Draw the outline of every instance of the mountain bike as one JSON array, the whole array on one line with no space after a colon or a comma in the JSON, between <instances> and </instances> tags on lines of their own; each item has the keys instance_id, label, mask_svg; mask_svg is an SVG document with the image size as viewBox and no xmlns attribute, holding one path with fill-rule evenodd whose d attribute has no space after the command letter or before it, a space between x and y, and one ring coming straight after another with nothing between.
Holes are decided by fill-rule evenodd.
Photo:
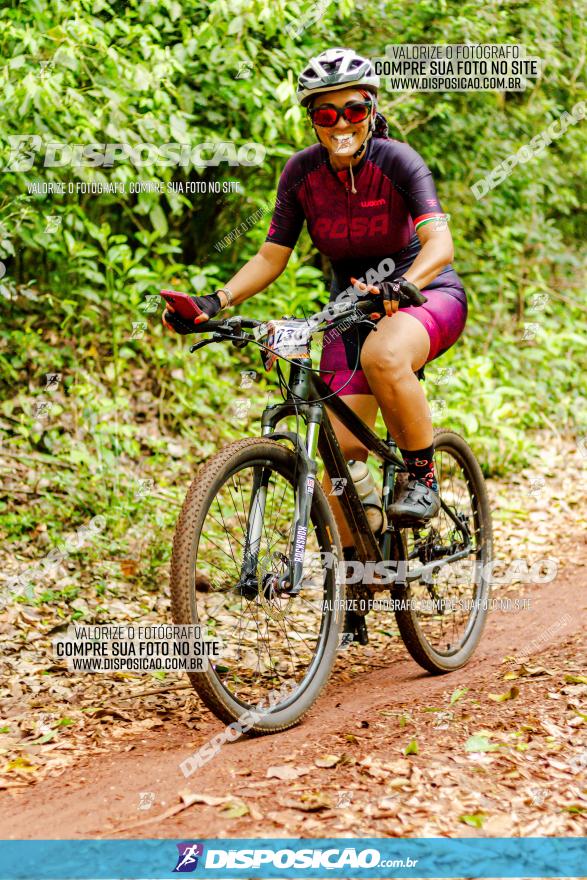
<instances>
[{"instance_id":1,"label":"mountain bike","mask_svg":"<svg viewBox=\"0 0 587 880\"><path fill-rule=\"evenodd\" d=\"M356 560L363 568L370 593L389 589L400 635L414 660L431 673L450 672L467 663L479 642L487 615L492 555L491 514L481 468L466 441L453 431L438 428L433 439L441 505L438 515L421 527L400 529L391 521L373 533L327 413L332 411L381 464L383 509L388 505L407 470L390 434L384 440L362 422L311 366L311 343L316 334L368 322L372 301L332 303L328 312L305 318L262 322L238 316L199 325L199 332L212 335L190 346L193 352L211 343L228 342L240 349L252 343L260 348L266 370L276 365L282 399L265 406L260 436L238 440L221 449L201 467L187 494L175 531L171 567L172 614L175 624L197 624L221 642L220 658L205 670L188 676L205 705L228 725L248 715L250 732L270 733L294 726L316 701L330 675L343 635L347 589L356 596L356 586L347 586L338 529L320 478L325 474L344 487L338 499L355 540ZM280 363L289 364L289 377L285 377Z\"/></svg>"}]
</instances>

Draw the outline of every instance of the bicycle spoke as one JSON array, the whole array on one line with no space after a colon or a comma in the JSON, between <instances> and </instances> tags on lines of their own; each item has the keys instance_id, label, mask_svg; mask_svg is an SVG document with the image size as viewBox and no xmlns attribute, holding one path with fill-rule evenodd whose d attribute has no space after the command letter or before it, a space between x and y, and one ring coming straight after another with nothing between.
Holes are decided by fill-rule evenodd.
<instances>
[{"instance_id":1,"label":"bicycle spoke","mask_svg":"<svg viewBox=\"0 0 587 880\"><path fill-rule=\"evenodd\" d=\"M252 464L239 468L217 492L202 527L197 554L196 572L213 572L214 591L220 605L212 611L209 593L196 593L198 616L203 624L209 623L224 646L224 653L214 666L215 674L226 689L242 702L255 705L263 694L287 677L300 685L315 659L323 632L325 582L323 563L312 563L311 579L305 576L300 596L294 597L280 596L275 591L279 586L281 576L287 572L294 527L296 486L267 465ZM311 522L306 539L308 553L320 558L320 544ZM257 541L255 571L247 569L244 554L251 540ZM265 498L260 495L260 478L266 485ZM256 537L248 532L253 527L258 530Z\"/></svg>"},{"instance_id":2,"label":"bicycle spoke","mask_svg":"<svg viewBox=\"0 0 587 880\"><path fill-rule=\"evenodd\" d=\"M409 532L407 549L410 568L442 561L442 555L449 555L467 544L471 545L470 553L459 562L461 566L468 561L474 566L479 550L479 520L475 498L462 465L451 451L441 449L436 452L435 457L440 496L454 517L468 526L469 535L460 528L444 508L423 529ZM411 589L412 598L422 603L421 609L414 612L424 639L438 652L449 654L459 649L467 635L471 620L475 613L473 603L478 594L476 568L469 577L466 571L456 577L450 564L441 567L438 574L428 578L428 582L412 582ZM435 603L430 610L426 608L425 601L432 599Z\"/></svg>"}]
</instances>

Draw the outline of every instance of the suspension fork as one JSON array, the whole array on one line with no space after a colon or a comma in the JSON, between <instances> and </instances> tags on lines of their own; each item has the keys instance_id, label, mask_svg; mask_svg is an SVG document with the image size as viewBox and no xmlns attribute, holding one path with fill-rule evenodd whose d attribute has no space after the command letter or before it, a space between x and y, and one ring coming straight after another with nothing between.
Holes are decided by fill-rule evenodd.
<instances>
[{"instance_id":1,"label":"suspension fork","mask_svg":"<svg viewBox=\"0 0 587 880\"><path fill-rule=\"evenodd\" d=\"M270 469L266 467L256 466L252 486L242 562L238 586L242 594L249 600L253 599L258 594L259 588L258 580L256 575L265 514L267 491L270 475Z\"/></svg>"},{"instance_id":2,"label":"suspension fork","mask_svg":"<svg viewBox=\"0 0 587 880\"><path fill-rule=\"evenodd\" d=\"M254 599L260 590L257 575L257 568L265 518L268 485L271 473L270 468L259 465L255 468L250 498L242 562L239 580L237 586L247 599ZM272 435L274 425L280 416L280 406L274 404L267 407L263 413L262 422L262 436Z\"/></svg>"},{"instance_id":3,"label":"suspension fork","mask_svg":"<svg viewBox=\"0 0 587 880\"><path fill-rule=\"evenodd\" d=\"M297 453L297 471L293 538L290 549L287 572L281 576L275 586L280 594L294 596L299 594L302 582L305 550L317 469L316 453L323 410L321 404L303 404L294 406L288 402L267 406L262 419L262 436L276 439L287 438L293 442ZM258 592L259 587L256 574L265 518L267 491L271 473L271 468L259 466L256 470L252 487L245 541L244 555L239 584L241 591L249 598L253 598ZM274 428L283 417L301 412L305 415L307 426L305 445L297 433L288 431L276 432Z\"/></svg>"},{"instance_id":4,"label":"suspension fork","mask_svg":"<svg viewBox=\"0 0 587 880\"><path fill-rule=\"evenodd\" d=\"M300 464L297 483L296 495L294 536L293 545L290 552L290 575L283 575L280 579L280 588L290 596L297 596L301 590L304 566L305 551L317 470L316 454L320 427L322 419L323 411L321 404L309 405L307 411L307 425L305 455L300 455L298 460Z\"/></svg>"}]
</instances>

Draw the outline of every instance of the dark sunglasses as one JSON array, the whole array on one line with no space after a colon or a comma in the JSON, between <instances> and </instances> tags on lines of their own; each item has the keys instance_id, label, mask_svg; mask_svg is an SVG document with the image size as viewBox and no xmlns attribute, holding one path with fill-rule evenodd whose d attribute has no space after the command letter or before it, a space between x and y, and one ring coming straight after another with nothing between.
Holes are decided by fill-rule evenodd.
<instances>
[{"instance_id":1,"label":"dark sunglasses","mask_svg":"<svg viewBox=\"0 0 587 880\"><path fill-rule=\"evenodd\" d=\"M370 113L373 105L371 101L360 102L356 101L347 103L344 107L340 108L332 104L328 104L322 105L314 109L309 109L308 113L313 123L321 127L334 127L342 116L350 124L356 124L366 120Z\"/></svg>"}]
</instances>

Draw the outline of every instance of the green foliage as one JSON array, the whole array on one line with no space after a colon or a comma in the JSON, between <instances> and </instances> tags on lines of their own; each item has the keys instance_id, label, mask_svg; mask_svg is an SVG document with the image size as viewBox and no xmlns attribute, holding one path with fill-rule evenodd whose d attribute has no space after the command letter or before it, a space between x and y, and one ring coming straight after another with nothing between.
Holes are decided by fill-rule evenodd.
<instances>
[{"instance_id":1,"label":"green foliage","mask_svg":"<svg viewBox=\"0 0 587 880\"><path fill-rule=\"evenodd\" d=\"M458 345L428 370L427 396L446 401L438 420L466 433L489 473L525 465L533 455L532 429L587 430L582 243L585 238L586 122L577 123L540 155L522 165L479 202L470 185L586 96L581 77L586 38L578 4L531 0L526 4L409 0L335 0L298 37L286 27L307 17L315 3L284 0L128 0L33 0L5 5L0 23L0 46L7 63L2 70L2 155L9 156L12 136L26 134L69 144L213 143L263 144L267 155L261 166L143 165L116 160L110 168L42 167L39 155L30 171L5 171L0 206L0 257L8 270L0 281L5 333L0 350L1 422L7 447L59 459L71 467L51 468L33 516L3 501L6 533L12 537L41 519L63 522L66 529L104 511L109 517L108 540L123 547L134 527L167 539L192 464L208 457L222 442L253 430L272 382L262 378L255 384L250 418L237 420L231 409L240 370L260 369L255 356L215 346L191 357L183 340L168 337L146 298L167 286L199 293L226 282L264 241L269 213L223 250L213 246L274 198L277 179L287 157L314 138L295 99L295 77L309 55L331 45L350 45L372 55L382 55L387 43L519 42L546 62L537 86L525 93L381 93L381 109L389 119L391 135L411 142L433 170L455 240L455 265L468 288L470 311L467 332ZM321 262L304 232L285 272L270 289L244 305L243 313L264 317L311 312L326 295ZM76 194L77 183L131 183L138 179L180 182L240 181L243 193L186 195L176 193ZM136 480L148 476L176 500L165 506L161 497L136 498ZM35 179L74 186L73 195L31 195L27 189ZM53 397L44 391L45 373L63 373L61 390ZM44 421L34 418L35 402L51 398L50 418ZM166 551L149 540L153 579ZM551 296L543 310L532 312L532 297L542 292ZM169 459L169 439L178 438L184 453ZM524 338L527 323L540 325L536 338ZM443 385L440 370L454 367L452 380ZM52 232L48 216L59 218Z\"/></svg>"}]
</instances>

